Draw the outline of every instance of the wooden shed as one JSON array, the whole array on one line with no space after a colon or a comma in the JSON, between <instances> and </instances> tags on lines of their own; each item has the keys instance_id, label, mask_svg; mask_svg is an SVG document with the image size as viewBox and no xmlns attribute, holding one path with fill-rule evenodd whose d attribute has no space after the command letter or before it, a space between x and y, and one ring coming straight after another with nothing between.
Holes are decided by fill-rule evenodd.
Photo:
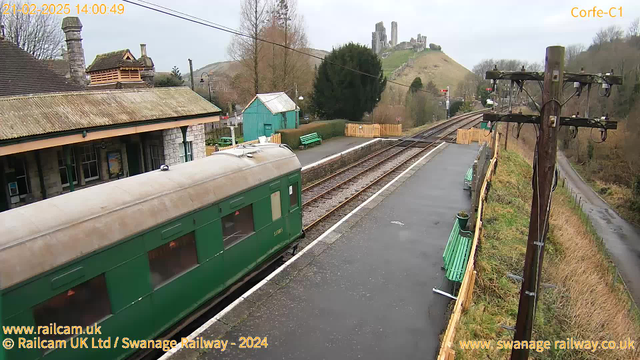
<instances>
[{"instance_id":1,"label":"wooden shed","mask_svg":"<svg viewBox=\"0 0 640 360\"><path fill-rule=\"evenodd\" d=\"M274 93L258 94L254 98L243 110L243 123L244 141L256 140L261 136L270 136L279 129L290 129L297 128L299 123L298 114L299 107L283 92Z\"/></svg>"}]
</instances>

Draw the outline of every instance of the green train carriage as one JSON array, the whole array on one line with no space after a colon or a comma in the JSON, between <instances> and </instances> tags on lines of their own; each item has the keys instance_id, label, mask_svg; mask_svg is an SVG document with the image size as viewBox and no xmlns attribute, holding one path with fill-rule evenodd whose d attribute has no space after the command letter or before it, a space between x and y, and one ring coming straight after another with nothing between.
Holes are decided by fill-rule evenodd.
<instances>
[{"instance_id":1,"label":"green train carriage","mask_svg":"<svg viewBox=\"0 0 640 360\"><path fill-rule=\"evenodd\" d=\"M301 187L300 163L291 150L284 146L269 144L220 152L204 159L173 166L167 171L156 171L77 191L0 213L0 323L4 326L90 325L99 324L102 335L79 335L104 339L117 337L138 340L155 338L254 270L292 246L302 236ZM48 351L37 349L13 349L5 352L6 359L119 359L130 355L135 351L124 349L72 349L70 335L39 335L44 339L64 339L67 348ZM4 335L17 341L17 335Z\"/></svg>"}]
</instances>

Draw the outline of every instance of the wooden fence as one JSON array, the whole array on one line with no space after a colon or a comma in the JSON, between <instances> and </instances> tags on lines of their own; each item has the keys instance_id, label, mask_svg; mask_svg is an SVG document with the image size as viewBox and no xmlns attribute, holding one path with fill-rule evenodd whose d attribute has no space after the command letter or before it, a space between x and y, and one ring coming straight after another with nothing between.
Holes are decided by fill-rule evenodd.
<instances>
[{"instance_id":1,"label":"wooden fence","mask_svg":"<svg viewBox=\"0 0 640 360\"><path fill-rule=\"evenodd\" d=\"M498 152L499 137L496 133L496 139L493 144L493 155L483 182L480 193L478 195L478 207L472 246L463 279L446 331L442 340L440 351L437 360L453 360L455 356L454 346L455 332L463 310L466 311L471 303L476 274L475 267L475 259L478 242L481 235L482 227L482 218L487 192L488 183L492 177Z\"/></svg>"},{"instance_id":2,"label":"wooden fence","mask_svg":"<svg viewBox=\"0 0 640 360\"><path fill-rule=\"evenodd\" d=\"M255 144L259 143L259 140L253 140L245 142L241 143L234 146L220 147L219 146L218 151L220 151L234 148L240 145L244 145ZM277 133L273 133L268 139L269 144L270 143L274 143L281 144L281 134ZM215 147L216 146L206 146L206 156L209 156L215 152L216 152Z\"/></svg>"},{"instance_id":3,"label":"wooden fence","mask_svg":"<svg viewBox=\"0 0 640 360\"><path fill-rule=\"evenodd\" d=\"M364 137L371 138L375 137L392 136L402 136L402 124L362 124L346 123L345 126L345 136L356 137Z\"/></svg>"},{"instance_id":4,"label":"wooden fence","mask_svg":"<svg viewBox=\"0 0 640 360\"><path fill-rule=\"evenodd\" d=\"M456 140L457 144L471 144L472 142L476 142L481 143L490 141L490 134L489 130L487 130L476 128L469 129L458 129L457 131Z\"/></svg>"}]
</instances>

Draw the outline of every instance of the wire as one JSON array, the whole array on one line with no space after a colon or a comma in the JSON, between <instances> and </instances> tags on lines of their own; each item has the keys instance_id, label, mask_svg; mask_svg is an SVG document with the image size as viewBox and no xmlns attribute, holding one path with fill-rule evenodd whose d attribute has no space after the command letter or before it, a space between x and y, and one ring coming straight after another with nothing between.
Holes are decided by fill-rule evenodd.
<instances>
[{"instance_id":1,"label":"wire","mask_svg":"<svg viewBox=\"0 0 640 360\"><path fill-rule=\"evenodd\" d=\"M362 75L376 79L380 79L382 77L371 74L327 60L325 58L292 48L288 46L240 32L239 30L234 29L184 13L175 10L170 8L161 6L154 3L142 0L137 0L151 6L146 5L129 0L122 0L123 2L138 6L143 8L197 24L218 30L242 37L248 38L273 45L307 56L318 59L322 61ZM404 87L410 88L410 85L399 83L385 78L387 82L393 84ZM424 89L418 89L418 91L429 92Z\"/></svg>"}]
</instances>

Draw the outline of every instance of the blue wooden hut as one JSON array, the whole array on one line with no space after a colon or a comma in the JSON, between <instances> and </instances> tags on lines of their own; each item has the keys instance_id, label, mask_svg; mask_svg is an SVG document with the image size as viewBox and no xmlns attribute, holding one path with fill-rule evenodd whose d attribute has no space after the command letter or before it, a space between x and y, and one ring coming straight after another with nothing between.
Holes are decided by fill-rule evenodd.
<instances>
[{"instance_id":1,"label":"blue wooden hut","mask_svg":"<svg viewBox=\"0 0 640 360\"><path fill-rule=\"evenodd\" d=\"M245 141L256 140L260 136L270 136L279 129L290 129L297 128L299 123L298 114L298 108L292 99L287 96L284 92L257 94L251 102L247 105L243 111L243 135Z\"/></svg>"}]
</instances>

